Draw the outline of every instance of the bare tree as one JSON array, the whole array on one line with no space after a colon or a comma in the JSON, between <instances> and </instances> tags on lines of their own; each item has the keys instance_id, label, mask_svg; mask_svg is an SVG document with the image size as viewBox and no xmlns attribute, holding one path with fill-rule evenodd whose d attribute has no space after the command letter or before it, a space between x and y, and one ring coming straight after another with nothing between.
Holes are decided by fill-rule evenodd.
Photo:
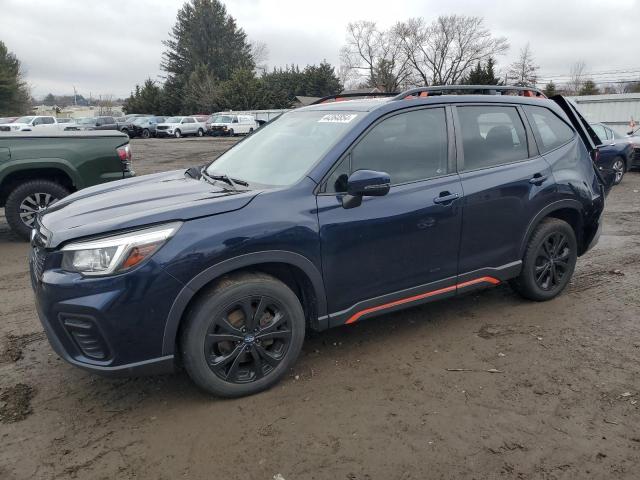
<instances>
[{"instance_id":1,"label":"bare tree","mask_svg":"<svg viewBox=\"0 0 640 480\"><path fill-rule=\"evenodd\" d=\"M510 47L505 37L494 37L485 26L482 17L459 15L439 16L433 23L429 24L422 18L413 18L397 24L394 30L402 45L417 82L426 86L432 84L437 85L458 84L478 62L482 62L504 53Z\"/></svg>"},{"instance_id":2,"label":"bare tree","mask_svg":"<svg viewBox=\"0 0 640 480\"><path fill-rule=\"evenodd\" d=\"M250 42L251 50L251 56L255 65L255 68L257 71L266 72L267 66L267 61L269 57L269 52L267 44L265 42L257 41Z\"/></svg>"},{"instance_id":3,"label":"bare tree","mask_svg":"<svg viewBox=\"0 0 640 480\"><path fill-rule=\"evenodd\" d=\"M109 116L114 115L114 99L113 95L109 94L108 95L100 96L97 103L98 109L98 116Z\"/></svg>"},{"instance_id":4,"label":"bare tree","mask_svg":"<svg viewBox=\"0 0 640 480\"><path fill-rule=\"evenodd\" d=\"M535 86L537 82L537 71L539 67L535 62L528 42L521 50L518 60L512 63L507 74L507 78L509 81L513 81L513 84L519 86Z\"/></svg>"},{"instance_id":5,"label":"bare tree","mask_svg":"<svg viewBox=\"0 0 640 480\"><path fill-rule=\"evenodd\" d=\"M570 72L570 77L567 83L567 88L568 92L572 95L577 95L581 89L583 84L585 80L585 76L586 64L584 61L578 61L572 65Z\"/></svg>"},{"instance_id":6,"label":"bare tree","mask_svg":"<svg viewBox=\"0 0 640 480\"><path fill-rule=\"evenodd\" d=\"M372 87L377 87L384 91L391 92L396 91L405 84L411 73L410 66L401 43L393 30L385 31L378 29L376 22L366 21L353 22L347 25L347 41L340 54L343 71L348 72L360 78L366 78L366 85Z\"/></svg>"}]
</instances>

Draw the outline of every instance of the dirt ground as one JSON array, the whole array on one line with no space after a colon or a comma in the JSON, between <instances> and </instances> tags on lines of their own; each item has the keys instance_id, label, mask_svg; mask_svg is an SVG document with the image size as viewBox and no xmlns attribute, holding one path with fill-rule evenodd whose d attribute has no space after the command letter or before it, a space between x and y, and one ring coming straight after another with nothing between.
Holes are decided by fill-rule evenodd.
<instances>
[{"instance_id":1,"label":"dirt ground","mask_svg":"<svg viewBox=\"0 0 640 480\"><path fill-rule=\"evenodd\" d=\"M194 387L184 373L160 377L111 380L89 374L65 364L52 351L37 320L27 273L27 245L14 238L0 218L0 479L271 479L279 473L286 480L315 479L375 480L380 479L638 479L640 472L640 173L629 173L609 197L603 237L597 247L579 260L574 278L565 294L547 304L523 301L505 286L368 320L356 325L311 335L293 372L271 391L234 401L211 398ZM134 164L139 174L204 163L232 143L224 139L150 140L133 140Z\"/></svg>"}]
</instances>

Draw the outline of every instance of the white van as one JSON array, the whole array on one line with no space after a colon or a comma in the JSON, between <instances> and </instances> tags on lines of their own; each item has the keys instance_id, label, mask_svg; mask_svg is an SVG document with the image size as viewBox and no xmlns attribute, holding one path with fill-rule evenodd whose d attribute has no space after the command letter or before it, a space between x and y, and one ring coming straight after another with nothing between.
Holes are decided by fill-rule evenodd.
<instances>
[{"instance_id":1,"label":"white van","mask_svg":"<svg viewBox=\"0 0 640 480\"><path fill-rule=\"evenodd\" d=\"M239 115L231 113L219 113L211 116L207 121L208 132L212 135L221 135L234 136L240 134L250 134L259 127L253 115Z\"/></svg>"}]
</instances>

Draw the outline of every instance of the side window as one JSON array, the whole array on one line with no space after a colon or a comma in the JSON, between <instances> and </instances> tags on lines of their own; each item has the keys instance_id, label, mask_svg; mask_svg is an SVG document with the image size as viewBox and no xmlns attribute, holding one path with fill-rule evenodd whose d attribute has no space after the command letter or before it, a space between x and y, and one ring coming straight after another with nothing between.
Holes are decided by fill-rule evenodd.
<instances>
[{"instance_id":1,"label":"side window","mask_svg":"<svg viewBox=\"0 0 640 480\"><path fill-rule=\"evenodd\" d=\"M43 119L43 123L46 124L54 124L55 122L54 118L52 117L44 117Z\"/></svg>"},{"instance_id":2,"label":"side window","mask_svg":"<svg viewBox=\"0 0 640 480\"><path fill-rule=\"evenodd\" d=\"M38 117L33 121L33 125L35 126L43 124L44 122L42 117Z\"/></svg>"},{"instance_id":3,"label":"side window","mask_svg":"<svg viewBox=\"0 0 640 480\"><path fill-rule=\"evenodd\" d=\"M448 142L445 112L443 108L432 108L397 114L382 121L365 134L352 150L330 174L325 188L326 192L346 192L348 176L355 171L365 169L385 172L390 175L392 184L398 184L441 176L448 173Z\"/></svg>"},{"instance_id":4,"label":"side window","mask_svg":"<svg viewBox=\"0 0 640 480\"><path fill-rule=\"evenodd\" d=\"M594 131L601 141L601 142L607 139L607 133L605 128L601 125L596 124L592 124L591 126Z\"/></svg>"},{"instance_id":5,"label":"side window","mask_svg":"<svg viewBox=\"0 0 640 480\"><path fill-rule=\"evenodd\" d=\"M574 131L563 120L550 110L544 107L530 106L524 106L525 110L529 118L541 153L545 153L558 147L568 142L574 138Z\"/></svg>"},{"instance_id":6,"label":"side window","mask_svg":"<svg viewBox=\"0 0 640 480\"><path fill-rule=\"evenodd\" d=\"M610 128L606 127L604 127L606 135L607 140L610 140L615 138L615 136L613 132Z\"/></svg>"},{"instance_id":7,"label":"side window","mask_svg":"<svg viewBox=\"0 0 640 480\"><path fill-rule=\"evenodd\" d=\"M456 107L461 126L464 155L464 170L473 170L523 160L529 157L525 128L516 108L512 107L492 106L470 106L466 107Z\"/></svg>"}]
</instances>

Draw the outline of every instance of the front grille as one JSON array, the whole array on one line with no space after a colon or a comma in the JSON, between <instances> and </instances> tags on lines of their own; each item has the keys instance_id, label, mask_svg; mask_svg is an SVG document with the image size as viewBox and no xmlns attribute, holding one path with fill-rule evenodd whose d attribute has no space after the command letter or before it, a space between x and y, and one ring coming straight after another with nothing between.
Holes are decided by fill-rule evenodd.
<instances>
[{"instance_id":1,"label":"front grille","mask_svg":"<svg viewBox=\"0 0 640 480\"><path fill-rule=\"evenodd\" d=\"M92 317L80 315L61 314L60 317L65 328L82 354L87 357L96 360L106 360L109 356L109 351L106 342L100 333Z\"/></svg>"},{"instance_id":2,"label":"front grille","mask_svg":"<svg viewBox=\"0 0 640 480\"><path fill-rule=\"evenodd\" d=\"M157 126L156 129L159 130L166 130L170 127L166 126Z\"/></svg>"}]
</instances>

